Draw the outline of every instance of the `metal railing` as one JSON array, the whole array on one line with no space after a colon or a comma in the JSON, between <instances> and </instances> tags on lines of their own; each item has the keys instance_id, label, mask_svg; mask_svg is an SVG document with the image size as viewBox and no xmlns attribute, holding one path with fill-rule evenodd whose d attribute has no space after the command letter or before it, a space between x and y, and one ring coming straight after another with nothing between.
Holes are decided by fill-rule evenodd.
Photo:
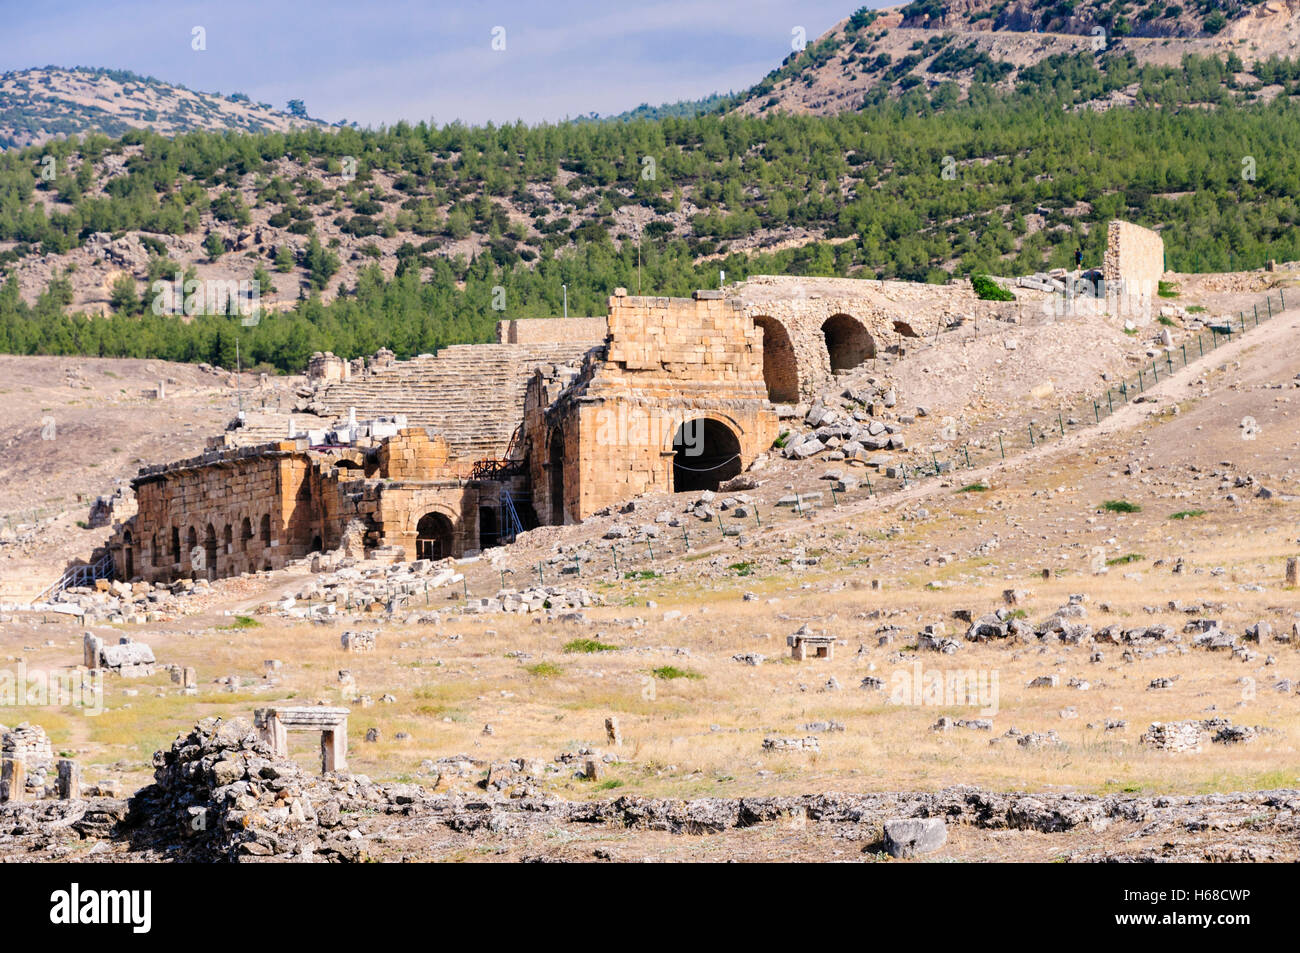
<instances>
[{"instance_id":1,"label":"metal railing","mask_svg":"<svg viewBox=\"0 0 1300 953\"><path fill-rule=\"evenodd\" d=\"M106 552L97 559L89 564L74 566L66 570L58 580L39 593L32 601L43 602L69 588L92 585L99 579L112 579L115 571L114 561L110 552Z\"/></svg>"}]
</instances>

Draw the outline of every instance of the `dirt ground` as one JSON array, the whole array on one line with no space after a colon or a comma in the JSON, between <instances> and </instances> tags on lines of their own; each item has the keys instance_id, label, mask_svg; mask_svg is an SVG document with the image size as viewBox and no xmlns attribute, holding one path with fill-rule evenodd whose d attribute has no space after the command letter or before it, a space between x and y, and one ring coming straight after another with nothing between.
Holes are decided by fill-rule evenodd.
<instances>
[{"instance_id":1,"label":"dirt ground","mask_svg":"<svg viewBox=\"0 0 1300 953\"><path fill-rule=\"evenodd\" d=\"M189 697L163 672L144 680L108 679L103 715L44 707L3 711L4 723L37 722L83 766L88 780L118 779L128 791L150 781L150 756L206 715L236 716L274 702L345 704L352 708L350 768L377 780L403 781L473 798L491 764L529 758L548 766L538 780L544 793L572 800L630 795L676 798L934 790L967 783L998 791L1189 794L1300 788L1300 649L1297 594L1284 586L1284 562L1300 551L1297 527L1300 377L1300 311L1289 311L1168 377L1115 415L992 465L921 479L876 495L850 492L802 515L774 504L783 493L826 489L825 463L772 462L757 474L757 519L735 537L692 522L690 545L670 533L647 554L625 546L617 572L601 558L551 583L586 586L605 603L567 621L535 615L464 615L462 588L436 591L410 608L437 618L410 625L380 616L307 624L258 609L310 579L284 572L220 581L193 613L172 623L102 627L102 637L125 633L152 645L160 663L197 667L200 691ZM864 859L862 842L767 825L703 838L586 828L543 838L449 839L436 852L456 859L590 859L598 849L618 859ZM954 831L948 850L952 859L1079 859L1115 848L1211 859L1224 837L1186 828L1173 851L1157 832L1121 826L1051 838L1029 831ZM471 598L495 593L506 568L514 585L531 584L537 563L563 552L607 553L609 525L649 523L664 509L680 516L694 496L644 498L633 512L530 533L519 543L461 564ZM1168 625L1177 638L1141 646L1045 641L965 642L958 610L976 617L1002 606L1009 588L1028 623L1041 622L1078 594L1091 627ZM68 669L80 661L82 627L66 619L17 614L0 623L0 656L8 667ZM1260 730L1248 744L1211 743L1184 755L1153 749L1139 739L1152 723L1216 717ZM995 704L900 703L892 695L918 672L997 678ZM804 624L841 640L832 659L790 660L784 638ZM1185 623L1215 618L1245 652L1193 649ZM192 429L229 411L230 392L195 381ZM950 656L917 648L920 628L940 622L959 645ZM374 654L344 655L339 634L354 627L379 630ZM1287 851L1264 829L1247 838L1262 860ZM767 751L764 740L816 737L817 750ZM1262 620L1287 641L1242 642L1244 628ZM940 718L992 720L992 727L933 730ZM588 751L605 760L597 781L579 776ZM164 438L137 421L137 455ZM603 722L612 715L621 722L622 744L608 743ZM312 744L294 739L296 760L313 765ZM961 395L987 372L973 361ZM109 414L140 418L139 410L114 405ZM1124 501L1132 512L1111 512L1104 502ZM866 677L883 679L884 689L861 688ZM939 388L932 418L947 411ZM76 468L58 486L71 494Z\"/></svg>"}]
</instances>

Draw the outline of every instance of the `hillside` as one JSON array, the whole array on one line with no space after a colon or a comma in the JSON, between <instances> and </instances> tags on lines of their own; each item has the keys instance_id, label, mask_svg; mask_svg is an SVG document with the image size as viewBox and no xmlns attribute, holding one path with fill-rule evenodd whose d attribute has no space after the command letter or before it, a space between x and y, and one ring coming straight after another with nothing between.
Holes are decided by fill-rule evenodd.
<instances>
[{"instance_id":1,"label":"hillside","mask_svg":"<svg viewBox=\"0 0 1300 953\"><path fill-rule=\"evenodd\" d=\"M1220 37L1166 38L1168 64L1141 61L1130 38L1100 51L1046 53L1089 36L993 30L998 20L967 11L965 25L1023 55L1019 68L969 50L945 32L901 25L903 13L856 14L772 75L739 107L723 114L720 100L645 111L644 119L479 127L398 124L383 130L304 128L233 135L199 131L168 137L147 129L0 152L0 351L151 358L233 365L237 337L246 361L298 372L314 349L355 356L389 345L402 357L491 337L497 319L559 314L567 297L571 314L599 314L613 286L677 295L760 272L943 281L976 273L1012 276L1073 265L1075 251L1099 265L1107 220L1119 217L1164 231L1168 267L1185 272L1239 270L1299 257L1300 61L1271 55L1296 19L1265 43L1244 42L1228 52L1178 53L1176 43L1222 44L1273 8L1265 3L1227 22ZM920 46L888 69L891 81L860 94L818 92L818 77L843 69L825 50L853 34L857 69L873 42ZM162 292L178 280L205 293L169 301ZM925 68L966 75L939 83L906 70ZM797 110L767 103L807 95L814 98ZM230 316L230 282L244 314Z\"/></svg>"},{"instance_id":2,"label":"hillside","mask_svg":"<svg viewBox=\"0 0 1300 953\"><path fill-rule=\"evenodd\" d=\"M238 92L227 95L204 93L121 70L49 67L0 73L0 150L40 144L59 137L78 136L94 131L117 137L131 129L150 128L165 136L197 130L260 132L288 130L296 126L318 124L315 120L281 111L265 103L254 103Z\"/></svg>"},{"instance_id":3,"label":"hillside","mask_svg":"<svg viewBox=\"0 0 1300 953\"><path fill-rule=\"evenodd\" d=\"M729 107L748 116L777 111L823 115L858 109L913 89L954 97L967 95L973 83L986 83L1003 88L1037 80L1032 68L1056 56L1121 54L1141 66L1177 67L1185 56L1226 56L1233 53L1241 62L1240 73L1269 58L1293 56L1300 33L1300 4L1289 0L1236 3L1225 9L1215 0L1178 5L1158 0L1104 4L1095 0L1051 2L992 0L917 0L907 5L872 12L863 8L786 60L751 89L733 100ZM1105 107L1111 100L1100 96L1088 102ZM1242 76L1245 86L1258 76Z\"/></svg>"}]
</instances>

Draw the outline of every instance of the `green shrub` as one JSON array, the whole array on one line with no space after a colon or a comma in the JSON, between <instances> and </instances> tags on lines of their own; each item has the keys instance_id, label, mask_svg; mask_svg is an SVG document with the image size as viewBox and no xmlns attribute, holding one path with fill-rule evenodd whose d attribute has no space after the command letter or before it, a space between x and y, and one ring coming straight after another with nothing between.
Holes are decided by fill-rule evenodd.
<instances>
[{"instance_id":1,"label":"green shrub","mask_svg":"<svg viewBox=\"0 0 1300 953\"><path fill-rule=\"evenodd\" d=\"M696 680L704 678L702 674L668 665L657 668L652 671L654 677L664 680L671 680L683 678Z\"/></svg>"},{"instance_id":2,"label":"green shrub","mask_svg":"<svg viewBox=\"0 0 1300 953\"><path fill-rule=\"evenodd\" d=\"M606 644L590 638L579 638L564 644L563 651L567 653L597 653L617 650L617 646Z\"/></svg>"},{"instance_id":3,"label":"green shrub","mask_svg":"<svg viewBox=\"0 0 1300 953\"><path fill-rule=\"evenodd\" d=\"M972 288L980 300L999 301L1015 301L1015 297L1011 292L984 274L974 273L971 277Z\"/></svg>"}]
</instances>

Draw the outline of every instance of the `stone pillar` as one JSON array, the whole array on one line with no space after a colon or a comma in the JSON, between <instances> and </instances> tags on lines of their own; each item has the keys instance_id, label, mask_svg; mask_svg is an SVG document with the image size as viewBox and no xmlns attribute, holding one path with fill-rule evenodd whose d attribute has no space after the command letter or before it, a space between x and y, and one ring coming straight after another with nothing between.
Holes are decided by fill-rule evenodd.
<instances>
[{"instance_id":1,"label":"stone pillar","mask_svg":"<svg viewBox=\"0 0 1300 953\"><path fill-rule=\"evenodd\" d=\"M93 671L100 667L100 650L102 646L102 640L87 630L83 637L83 663L86 668Z\"/></svg>"},{"instance_id":2,"label":"stone pillar","mask_svg":"<svg viewBox=\"0 0 1300 953\"><path fill-rule=\"evenodd\" d=\"M322 730L321 739L322 765L322 772L327 773L335 771L341 772L346 771L347 724L345 719L337 728Z\"/></svg>"},{"instance_id":3,"label":"stone pillar","mask_svg":"<svg viewBox=\"0 0 1300 953\"><path fill-rule=\"evenodd\" d=\"M27 800L25 760L21 755L16 757L6 757L0 764L0 802L18 802Z\"/></svg>"},{"instance_id":4,"label":"stone pillar","mask_svg":"<svg viewBox=\"0 0 1300 953\"><path fill-rule=\"evenodd\" d=\"M197 677L195 668L186 666L183 670L182 679L183 688L187 690L197 690Z\"/></svg>"},{"instance_id":5,"label":"stone pillar","mask_svg":"<svg viewBox=\"0 0 1300 953\"><path fill-rule=\"evenodd\" d=\"M622 742L620 726L617 718L612 716L605 719L605 728L608 742L616 746L620 746Z\"/></svg>"},{"instance_id":6,"label":"stone pillar","mask_svg":"<svg viewBox=\"0 0 1300 953\"><path fill-rule=\"evenodd\" d=\"M254 712L254 721L261 740L268 745L273 755L277 757L287 757L288 752L287 741L287 732L285 726L280 722L273 709L259 709Z\"/></svg>"},{"instance_id":7,"label":"stone pillar","mask_svg":"<svg viewBox=\"0 0 1300 953\"><path fill-rule=\"evenodd\" d=\"M1286 585L1292 587L1300 586L1300 558L1294 557L1288 557L1286 564Z\"/></svg>"},{"instance_id":8,"label":"stone pillar","mask_svg":"<svg viewBox=\"0 0 1300 953\"><path fill-rule=\"evenodd\" d=\"M81 790L80 771L75 762L70 759L60 759L57 764L57 786L58 798L66 800L74 800L81 798Z\"/></svg>"}]
</instances>

